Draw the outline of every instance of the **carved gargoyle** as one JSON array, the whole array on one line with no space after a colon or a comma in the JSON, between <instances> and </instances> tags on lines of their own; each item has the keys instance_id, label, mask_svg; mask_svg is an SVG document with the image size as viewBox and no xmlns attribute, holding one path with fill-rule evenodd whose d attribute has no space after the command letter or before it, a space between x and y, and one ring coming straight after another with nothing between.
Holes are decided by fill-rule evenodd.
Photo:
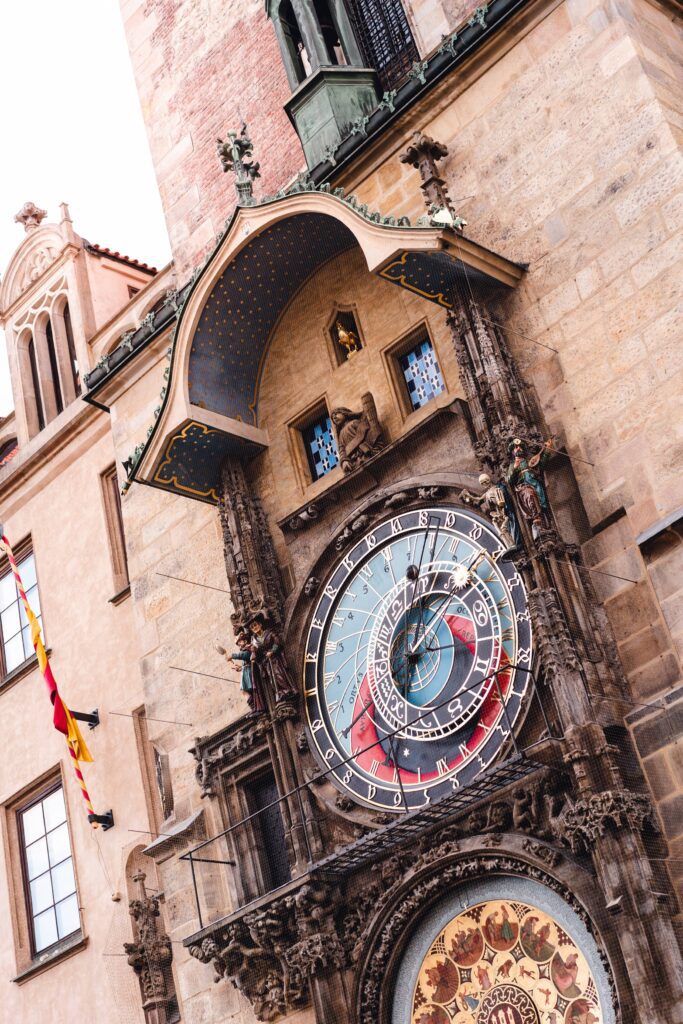
<instances>
[{"instance_id":1,"label":"carved gargoyle","mask_svg":"<svg viewBox=\"0 0 683 1024\"><path fill-rule=\"evenodd\" d=\"M362 412L355 412L345 407L338 407L332 410L331 419L336 433L340 464L344 473L350 473L380 451L386 446L372 394L368 392L361 397Z\"/></svg>"}]
</instances>

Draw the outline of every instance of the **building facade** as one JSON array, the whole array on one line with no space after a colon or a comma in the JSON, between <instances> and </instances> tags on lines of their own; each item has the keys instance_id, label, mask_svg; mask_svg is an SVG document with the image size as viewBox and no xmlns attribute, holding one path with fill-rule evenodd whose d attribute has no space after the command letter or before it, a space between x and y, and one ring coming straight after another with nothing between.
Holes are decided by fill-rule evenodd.
<instances>
[{"instance_id":1,"label":"building facade","mask_svg":"<svg viewBox=\"0 0 683 1024\"><path fill-rule=\"evenodd\" d=\"M0 426L0 492L4 517L69 705L99 711L88 778L99 810L113 809L113 829L93 831L36 694L42 685L5 567L0 583L9 772L2 783L6 931L2 943L8 1013L18 1020L59 1019L97 1007L97 1021L406 1024L666 1024L683 1020L680 914L683 842L681 615L680 343L680 21L672 4L650 0L494 0L490 3L349 0L195 4L125 0L122 12L172 245L174 263L160 272L77 236L65 207L57 224L30 203L17 216L27 233L3 277L0 310L7 335L17 411ZM55 1010L56 994L68 991L74 1002Z\"/></svg>"}]
</instances>

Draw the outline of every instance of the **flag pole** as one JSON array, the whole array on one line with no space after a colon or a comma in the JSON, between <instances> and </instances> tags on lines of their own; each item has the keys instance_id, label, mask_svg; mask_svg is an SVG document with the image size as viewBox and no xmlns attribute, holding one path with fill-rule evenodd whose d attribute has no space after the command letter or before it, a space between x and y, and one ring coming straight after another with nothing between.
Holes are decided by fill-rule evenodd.
<instances>
[{"instance_id":1,"label":"flag pole","mask_svg":"<svg viewBox=\"0 0 683 1024\"><path fill-rule=\"evenodd\" d=\"M40 669L48 689L53 707L53 723L56 729L65 735L70 757L82 796L86 804L88 820L93 828L98 828L101 824L105 829L113 825L113 816L111 811L104 815L96 815L79 765L80 761L92 762L92 758L73 716L59 694L42 638L40 625L30 606L10 543L4 533L4 529L0 523L0 548L7 556L31 631L31 636Z\"/></svg>"}]
</instances>

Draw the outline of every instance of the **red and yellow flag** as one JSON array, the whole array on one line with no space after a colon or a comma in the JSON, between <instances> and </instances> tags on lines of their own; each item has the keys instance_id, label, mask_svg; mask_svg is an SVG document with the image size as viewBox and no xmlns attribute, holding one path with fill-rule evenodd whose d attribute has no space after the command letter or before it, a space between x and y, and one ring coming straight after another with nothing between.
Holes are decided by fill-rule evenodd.
<instances>
[{"instance_id":1,"label":"red and yellow flag","mask_svg":"<svg viewBox=\"0 0 683 1024\"><path fill-rule=\"evenodd\" d=\"M78 762L93 762L92 758L77 723L61 697L52 671L42 638L40 624L29 604L13 552L8 540L3 534L0 540L0 550L6 554L13 573L19 595L24 607L27 619L31 629L31 636L40 669L46 683L53 708L53 722L55 729L64 734L74 768L89 814L95 814L93 809Z\"/></svg>"}]
</instances>

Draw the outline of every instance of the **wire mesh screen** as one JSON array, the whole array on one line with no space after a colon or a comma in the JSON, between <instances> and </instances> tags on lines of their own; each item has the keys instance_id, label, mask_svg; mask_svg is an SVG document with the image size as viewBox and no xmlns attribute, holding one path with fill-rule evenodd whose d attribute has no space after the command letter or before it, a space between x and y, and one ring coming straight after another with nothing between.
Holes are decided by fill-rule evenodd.
<instances>
[{"instance_id":1,"label":"wire mesh screen","mask_svg":"<svg viewBox=\"0 0 683 1024\"><path fill-rule=\"evenodd\" d=\"M401 0L351 0L348 8L367 63L376 69L382 87L386 90L394 89L407 74L415 61L419 61L419 54Z\"/></svg>"}]
</instances>

